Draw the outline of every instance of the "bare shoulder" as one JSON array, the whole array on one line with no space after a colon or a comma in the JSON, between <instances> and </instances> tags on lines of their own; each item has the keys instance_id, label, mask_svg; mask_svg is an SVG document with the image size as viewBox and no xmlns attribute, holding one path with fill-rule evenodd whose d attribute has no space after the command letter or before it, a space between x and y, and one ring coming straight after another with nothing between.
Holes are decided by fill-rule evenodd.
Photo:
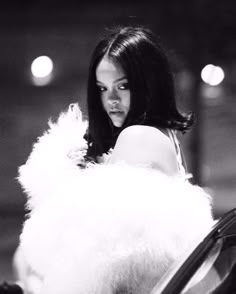
<instances>
[{"instance_id":1,"label":"bare shoulder","mask_svg":"<svg viewBox=\"0 0 236 294\"><path fill-rule=\"evenodd\" d=\"M134 125L126 128L121 132L118 138L118 141L123 142L121 143L131 141L135 140L135 141L139 140L145 144L145 142L150 142L150 141L155 144L156 143L161 143L166 144L171 146L169 138L161 131L158 129L154 127L139 125Z\"/></svg>"},{"instance_id":2,"label":"bare shoulder","mask_svg":"<svg viewBox=\"0 0 236 294\"><path fill-rule=\"evenodd\" d=\"M134 125L126 128L120 134L117 140L111 159L111 163L116 162L121 160L131 164L134 164L150 166L161 170L168 174L175 174L177 171L177 166L176 153L173 145L168 137L161 131L156 128L147 126L138 125Z\"/></svg>"}]
</instances>

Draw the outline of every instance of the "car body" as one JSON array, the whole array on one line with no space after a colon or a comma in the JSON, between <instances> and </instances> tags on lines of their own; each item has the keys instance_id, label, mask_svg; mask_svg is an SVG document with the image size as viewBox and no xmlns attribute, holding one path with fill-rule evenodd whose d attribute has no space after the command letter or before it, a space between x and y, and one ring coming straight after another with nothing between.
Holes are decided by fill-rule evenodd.
<instances>
[{"instance_id":1,"label":"car body","mask_svg":"<svg viewBox=\"0 0 236 294\"><path fill-rule=\"evenodd\" d=\"M209 233L204 239L197 242L171 267L152 291L151 294L219 294L232 294L236 293L236 208L227 213L219 219Z\"/></svg>"}]
</instances>

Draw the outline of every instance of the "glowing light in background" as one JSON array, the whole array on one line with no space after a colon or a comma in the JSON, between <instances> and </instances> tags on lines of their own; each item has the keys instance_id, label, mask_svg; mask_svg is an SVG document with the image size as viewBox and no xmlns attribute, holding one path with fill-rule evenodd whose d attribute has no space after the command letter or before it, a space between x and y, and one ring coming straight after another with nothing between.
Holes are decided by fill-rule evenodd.
<instances>
[{"instance_id":1,"label":"glowing light in background","mask_svg":"<svg viewBox=\"0 0 236 294\"><path fill-rule=\"evenodd\" d=\"M51 59L47 56L42 56L38 57L32 62L31 67L31 71L34 76L38 78L42 78L47 76L50 75L53 69L53 63Z\"/></svg>"},{"instance_id":2,"label":"glowing light in background","mask_svg":"<svg viewBox=\"0 0 236 294\"><path fill-rule=\"evenodd\" d=\"M201 77L204 82L212 86L215 86L220 84L223 80L225 76L223 69L221 67L213 65L214 64L208 64L202 69L201 73Z\"/></svg>"},{"instance_id":3,"label":"glowing light in background","mask_svg":"<svg viewBox=\"0 0 236 294\"><path fill-rule=\"evenodd\" d=\"M46 56L40 56L33 60L33 61L31 65L31 69L32 77L34 84L38 86L42 86L47 84L51 81L53 69L53 62L50 57Z\"/></svg>"}]
</instances>

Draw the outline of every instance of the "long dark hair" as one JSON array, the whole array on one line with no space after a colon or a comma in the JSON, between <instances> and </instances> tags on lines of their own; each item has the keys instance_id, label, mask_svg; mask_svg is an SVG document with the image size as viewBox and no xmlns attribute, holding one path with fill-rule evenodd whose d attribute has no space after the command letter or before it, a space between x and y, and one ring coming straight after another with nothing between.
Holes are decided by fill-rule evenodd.
<instances>
[{"instance_id":1,"label":"long dark hair","mask_svg":"<svg viewBox=\"0 0 236 294\"><path fill-rule=\"evenodd\" d=\"M109 31L109 34L101 40L95 48L90 62L87 91L87 101L89 121L87 136L89 143L89 153L93 156L100 155L114 146L117 136L125 127L136 124L141 124L163 128L170 128L184 132L192 126L193 120L192 114L181 114L178 110L176 105L174 81L167 56L151 30L141 27L117 27ZM122 127L118 129L113 126L101 103L100 94L96 85L96 69L105 54L112 60L120 64L124 71L128 80L131 97L131 105L130 110Z\"/></svg>"}]
</instances>

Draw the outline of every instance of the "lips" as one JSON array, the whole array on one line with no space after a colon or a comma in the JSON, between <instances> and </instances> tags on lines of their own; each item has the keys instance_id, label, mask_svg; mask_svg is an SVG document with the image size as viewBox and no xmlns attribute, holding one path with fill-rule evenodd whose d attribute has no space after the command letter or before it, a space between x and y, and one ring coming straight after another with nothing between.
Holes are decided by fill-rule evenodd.
<instances>
[{"instance_id":1,"label":"lips","mask_svg":"<svg viewBox=\"0 0 236 294\"><path fill-rule=\"evenodd\" d=\"M108 112L111 114L120 114L124 112L118 109L112 109L112 110Z\"/></svg>"},{"instance_id":2,"label":"lips","mask_svg":"<svg viewBox=\"0 0 236 294\"><path fill-rule=\"evenodd\" d=\"M113 125L117 127L121 127L124 121L125 117L125 112L119 109L112 109L112 110L108 112L108 114L110 118L112 121Z\"/></svg>"}]
</instances>

